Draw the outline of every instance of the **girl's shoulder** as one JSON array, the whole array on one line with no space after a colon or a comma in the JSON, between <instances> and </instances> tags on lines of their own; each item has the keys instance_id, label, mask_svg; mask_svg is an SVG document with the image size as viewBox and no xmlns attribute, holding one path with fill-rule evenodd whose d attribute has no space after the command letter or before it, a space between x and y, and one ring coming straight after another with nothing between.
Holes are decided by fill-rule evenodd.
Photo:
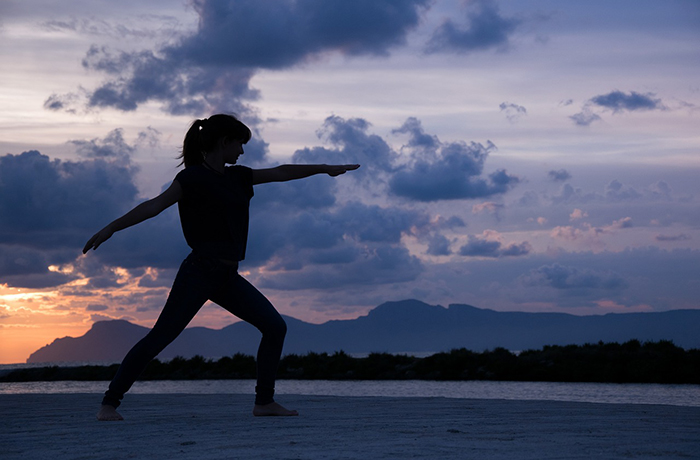
<instances>
[{"instance_id":1,"label":"girl's shoulder","mask_svg":"<svg viewBox=\"0 0 700 460\"><path fill-rule=\"evenodd\" d=\"M186 168L178 172L174 179L178 181L182 187L186 187L191 184L195 182L200 182L206 179L206 169L201 165L193 165Z\"/></svg>"}]
</instances>

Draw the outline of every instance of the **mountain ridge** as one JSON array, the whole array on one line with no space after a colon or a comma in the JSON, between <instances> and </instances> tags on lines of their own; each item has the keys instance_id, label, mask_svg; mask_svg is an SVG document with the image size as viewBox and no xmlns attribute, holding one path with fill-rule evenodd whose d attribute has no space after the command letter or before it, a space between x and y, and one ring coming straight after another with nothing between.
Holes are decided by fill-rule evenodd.
<instances>
[{"instance_id":1,"label":"mountain ridge","mask_svg":"<svg viewBox=\"0 0 700 460\"><path fill-rule=\"evenodd\" d=\"M645 341L669 340L684 348L700 348L700 335L697 331L700 320L700 310L677 310L643 313L610 313L603 315L577 316L565 313L500 312L464 304L430 305L415 299L383 303L363 316L349 320L331 320L321 324L309 323L284 315L288 328L284 353L331 352L342 350L348 353L387 352L391 353L436 352L459 348L479 351L501 347L513 350L536 349L546 345L562 345L607 342L622 342L634 339ZM30 355L27 363L79 361L120 361L132 346L150 330L123 320L97 321L83 336L58 338ZM188 328L158 356L162 361L178 356L187 358L197 355L214 358L240 353L255 355L261 334L252 326L244 322L238 322L219 329L200 327Z\"/></svg>"}]
</instances>

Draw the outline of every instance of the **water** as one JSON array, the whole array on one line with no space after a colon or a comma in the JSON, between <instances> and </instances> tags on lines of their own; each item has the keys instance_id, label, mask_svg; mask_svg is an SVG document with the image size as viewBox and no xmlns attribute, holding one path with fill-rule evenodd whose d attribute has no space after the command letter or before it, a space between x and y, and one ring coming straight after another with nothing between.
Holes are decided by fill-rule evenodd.
<instances>
[{"instance_id":1,"label":"water","mask_svg":"<svg viewBox=\"0 0 700 460\"><path fill-rule=\"evenodd\" d=\"M480 381L431 381L417 380L395 381L338 381L316 380L278 380L276 394L340 396L423 397L435 397L476 399L534 400L588 402L615 404L655 404L700 407L700 385L577 383ZM129 392L136 394L254 394L255 380L205 380L167 381L138 381ZM54 382L32 382L0 383L0 394L65 393L89 393L102 394L106 389L108 383L103 381L58 381Z\"/></svg>"}]
</instances>

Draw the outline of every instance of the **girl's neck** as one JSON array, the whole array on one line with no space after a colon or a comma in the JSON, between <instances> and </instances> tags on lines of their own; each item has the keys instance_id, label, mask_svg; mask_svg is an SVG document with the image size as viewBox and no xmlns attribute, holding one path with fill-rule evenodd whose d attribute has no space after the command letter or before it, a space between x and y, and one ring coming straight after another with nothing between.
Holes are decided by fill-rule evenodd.
<instances>
[{"instance_id":1,"label":"girl's neck","mask_svg":"<svg viewBox=\"0 0 700 460\"><path fill-rule=\"evenodd\" d=\"M223 157L220 151L216 150L211 152L207 154L203 161L203 165L209 169L218 173L223 174L224 172L224 164Z\"/></svg>"}]
</instances>

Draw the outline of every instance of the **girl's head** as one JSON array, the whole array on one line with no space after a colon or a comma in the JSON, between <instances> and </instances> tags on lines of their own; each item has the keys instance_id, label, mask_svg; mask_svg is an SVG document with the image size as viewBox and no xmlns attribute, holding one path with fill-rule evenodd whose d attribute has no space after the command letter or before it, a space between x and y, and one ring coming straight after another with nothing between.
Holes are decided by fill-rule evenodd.
<instances>
[{"instance_id":1,"label":"girl's head","mask_svg":"<svg viewBox=\"0 0 700 460\"><path fill-rule=\"evenodd\" d=\"M242 144L246 143L251 139L252 134L249 128L234 116L225 114L217 114L205 119L201 119L195 120L187 132L184 141L181 155L177 158L182 158L180 165L184 164L186 167L201 164L208 153L222 147L227 143L231 141L238 141Z\"/></svg>"}]
</instances>

